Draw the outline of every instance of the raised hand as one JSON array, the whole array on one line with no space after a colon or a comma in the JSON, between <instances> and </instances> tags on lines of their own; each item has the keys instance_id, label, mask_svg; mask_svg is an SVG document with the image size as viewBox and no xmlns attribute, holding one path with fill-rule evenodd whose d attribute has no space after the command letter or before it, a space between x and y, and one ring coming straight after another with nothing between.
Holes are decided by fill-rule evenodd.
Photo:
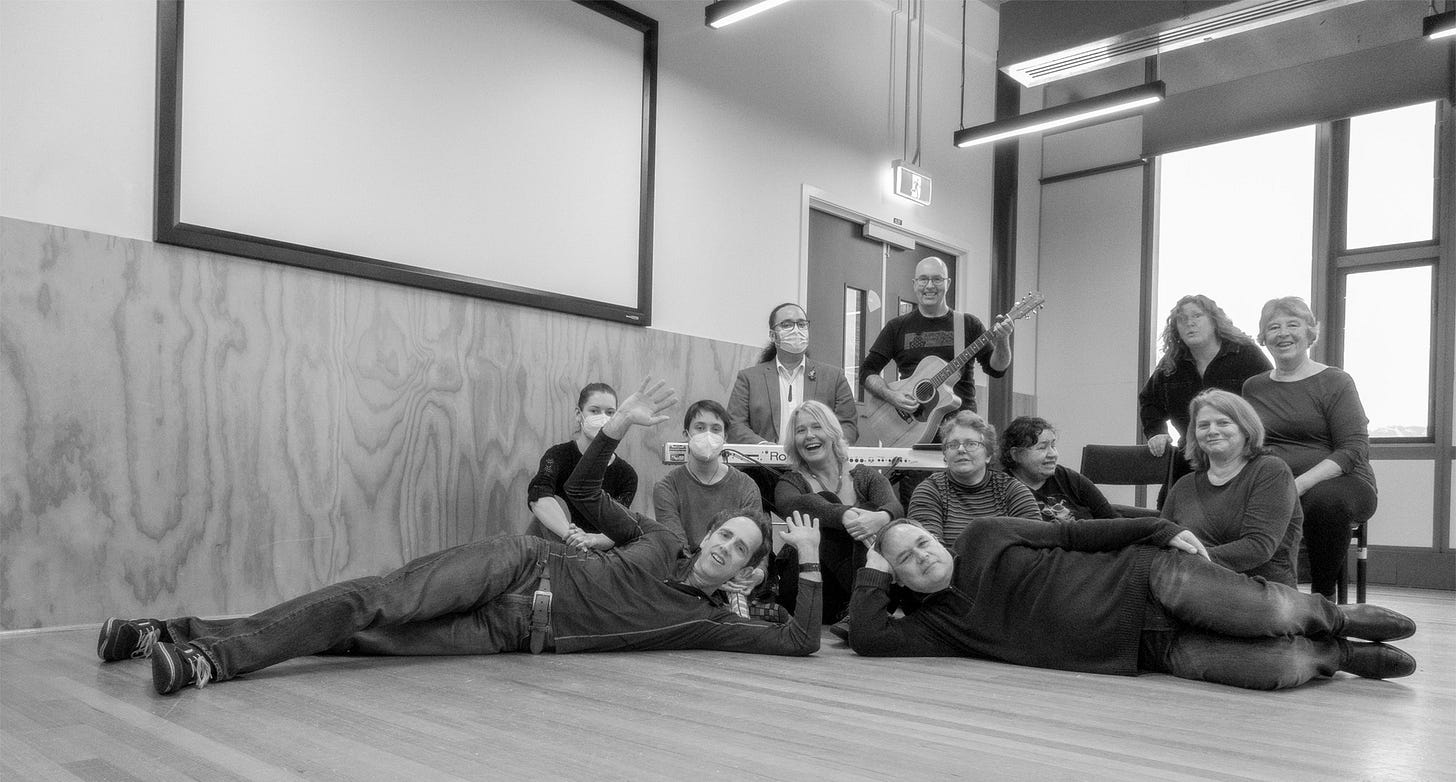
<instances>
[{"instance_id":1,"label":"raised hand","mask_svg":"<svg viewBox=\"0 0 1456 782\"><path fill-rule=\"evenodd\" d=\"M652 426L666 421L671 417L664 412L678 402L675 389L666 387L665 380L654 380L649 377L643 380L638 390L619 403L615 413L602 430L614 439L621 439L622 435L632 426Z\"/></svg>"},{"instance_id":2,"label":"raised hand","mask_svg":"<svg viewBox=\"0 0 1456 782\"><path fill-rule=\"evenodd\" d=\"M782 534L785 544L794 546L799 553L799 562L819 562L819 553L820 533L818 520L799 511L795 511L785 519L786 526Z\"/></svg>"}]
</instances>

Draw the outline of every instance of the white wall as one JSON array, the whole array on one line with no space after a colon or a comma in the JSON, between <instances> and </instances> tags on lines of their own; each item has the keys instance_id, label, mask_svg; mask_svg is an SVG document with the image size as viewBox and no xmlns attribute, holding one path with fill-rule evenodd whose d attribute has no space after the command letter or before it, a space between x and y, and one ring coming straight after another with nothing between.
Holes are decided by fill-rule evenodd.
<instances>
[{"instance_id":1,"label":"white wall","mask_svg":"<svg viewBox=\"0 0 1456 782\"><path fill-rule=\"evenodd\" d=\"M903 90L903 40L891 62L891 4L877 0L801 0L721 31L703 25L703 2L628 2L660 23L654 306L655 328L747 344L762 340L761 314L776 302L799 295L801 193L808 184L833 199L985 255L990 247L990 159L988 150L956 150L949 139L960 123L960 41L952 34L927 31L921 166L935 177L935 206L919 207L888 194L889 163L902 155L900 110L890 99ZM148 0L5 0L0 9L0 215L141 239L152 236L155 5ZM991 118L997 14L978 2L969 5L965 122L972 124ZM953 31L960 26L961 4L952 0L929 0L927 17L936 28Z\"/></svg>"}]
</instances>

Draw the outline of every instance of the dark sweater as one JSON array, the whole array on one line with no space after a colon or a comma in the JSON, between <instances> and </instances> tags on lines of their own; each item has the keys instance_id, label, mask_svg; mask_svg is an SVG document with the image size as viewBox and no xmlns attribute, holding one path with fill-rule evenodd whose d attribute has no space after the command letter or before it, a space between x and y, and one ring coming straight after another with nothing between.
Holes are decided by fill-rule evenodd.
<instances>
[{"instance_id":1,"label":"dark sweater","mask_svg":"<svg viewBox=\"0 0 1456 782\"><path fill-rule=\"evenodd\" d=\"M1253 458L1233 479L1221 486L1213 486L1204 470L1185 476L1171 489L1161 515L1191 530L1207 547L1212 561L1232 570L1293 587L1297 586L1295 563L1303 526L1303 515L1289 467L1276 456L1261 455Z\"/></svg>"},{"instance_id":2,"label":"dark sweater","mask_svg":"<svg viewBox=\"0 0 1456 782\"><path fill-rule=\"evenodd\" d=\"M538 471L529 483L527 496L528 506L548 496L556 496L565 499L565 485L583 456L573 440L551 446L541 457ZM635 470L624 459L616 458L606 467L603 483L604 489L611 497L624 506L630 507L635 498L638 480ZM588 532L601 533L574 505L568 503L572 523Z\"/></svg>"},{"instance_id":3,"label":"dark sweater","mask_svg":"<svg viewBox=\"0 0 1456 782\"><path fill-rule=\"evenodd\" d=\"M554 546L546 567L552 583L551 621L557 653L663 649L700 649L782 655L809 655L818 650L820 641L820 582L800 579L798 607L791 622L779 624L738 617L727 607L720 591L709 595L685 584L694 554L684 546L676 530L624 508L602 490L602 475L618 441L599 433L566 484L567 499L617 545L606 552L579 553Z\"/></svg>"},{"instance_id":4,"label":"dark sweater","mask_svg":"<svg viewBox=\"0 0 1456 782\"><path fill-rule=\"evenodd\" d=\"M953 545L955 560L950 588L928 596L907 616L897 619L888 614L891 575L868 567L859 571L851 607L851 645L858 654L873 656L980 656L1022 665L1093 673L1131 675L1137 672L1139 642L1149 601L1148 576L1151 557L1182 529L1169 521L1152 518L1049 523L1016 518L984 519L969 527Z\"/></svg>"}]
</instances>

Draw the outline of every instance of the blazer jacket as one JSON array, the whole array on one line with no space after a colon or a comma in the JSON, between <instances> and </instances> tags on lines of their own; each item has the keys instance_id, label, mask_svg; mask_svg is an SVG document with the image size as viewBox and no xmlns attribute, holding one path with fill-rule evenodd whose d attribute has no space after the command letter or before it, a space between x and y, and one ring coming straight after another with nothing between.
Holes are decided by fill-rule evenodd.
<instances>
[{"instance_id":1,"label":"blazer jacket","mask_svg":"<svg viewBox=\"0 0 1456 782\"><path fill-rule=\"evenodd\" d=\"M727 440L731 443L757 443L761 441L778 442L782 422L776 361L772 360L739 371L727 406L729 417ZM820 401L834 411L849 444L854 445L858 436L858 408L842 369L805 357L804 398Z\"/></svg>"}]
</instances>

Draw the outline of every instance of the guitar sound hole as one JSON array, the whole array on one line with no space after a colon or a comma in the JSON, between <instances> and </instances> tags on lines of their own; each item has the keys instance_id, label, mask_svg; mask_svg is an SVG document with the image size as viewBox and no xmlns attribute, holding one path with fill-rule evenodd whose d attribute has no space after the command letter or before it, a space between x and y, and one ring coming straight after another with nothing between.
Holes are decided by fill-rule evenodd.
<instances>
[{"instance_id":1,"label":"guitar sound hole","mask_svg":"<svg viewBox=\"0 0 1456 782\"><path fill-rule=\"evenodd\" d=\"M915 398L922 404L932 401L936 395L936 388L926 382L920 382L915 389Z\"/></svg>"}]
</instances>

